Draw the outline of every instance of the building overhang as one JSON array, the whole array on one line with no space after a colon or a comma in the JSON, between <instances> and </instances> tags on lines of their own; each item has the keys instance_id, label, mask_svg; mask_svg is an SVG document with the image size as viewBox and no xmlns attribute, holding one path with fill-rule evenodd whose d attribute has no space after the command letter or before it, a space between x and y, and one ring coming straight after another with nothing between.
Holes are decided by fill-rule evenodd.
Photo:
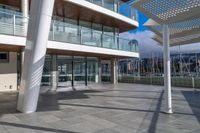
<instances>
[{"instance_id":1,"label":"building overhang","mask_svg":"<svg viewBox=\"0 0 200 133\"><path fill-rule=\"evenodd\" d=\"M91 22L100 24L119 28L119 32L123 32L137 28L139 25L137 21L110 10L100 6L92 3L85 0L56 0L55 6L54 9L54 15L60 16L77 20L81 20Z\"/></svg>"}]
</instances>

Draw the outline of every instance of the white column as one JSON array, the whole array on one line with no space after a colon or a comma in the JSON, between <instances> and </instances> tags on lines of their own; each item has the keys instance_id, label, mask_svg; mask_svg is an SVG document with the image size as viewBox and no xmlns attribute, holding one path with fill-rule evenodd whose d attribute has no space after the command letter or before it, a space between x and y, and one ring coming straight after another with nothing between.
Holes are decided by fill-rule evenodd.
<instances>
[{"instance_id":1,"label":"white column","mask_svg":"<svg viewBox=\"0 0 200 133\"><path fill-rule=\"evenodd\" d=\"M102 72L101 63L101 59L99 57L98 62L98 83L101 84L102 78Z\"/></svg>"},{"instance_id":2,"label":"white column","mask_svg":"<svg viewBox=\"0 0 200 133\"><path fill-rule=\"evenodd\" d=\"M29 11L29 0L21 0L21 7L23 19L24 33L24 35L26 35L28 27L28 23Z\"/></svg>"},{"instance_id":3,"label":"white column","mask_svg":"<svg viewBox=\"0 0 200 133\"><path fill-rule=\"evenodd\" d=\"M37 108L38 99L39 95L41 80L43 69L46 51L46 47L48 39L51 21L54 3L54 0L32 0L31 5L30 15L30 19L28 27L28 31L25 49L24 63L22 73L22 78L20 86L20 90L19 94L18 101L17 109L22 112L27 113L35 112Z\"/></svg>"},{"instance_id":4,"label":"white column","mask_svg":"<svg viewBox=\"0 0 200 133\"><path fill-rule=\"evenodd\" d=\"M99 71L98 73L99 68L98 63L99 65L98 61L96 62L95 63L95 83L98 83L99 81Z\"/></svg>"},{"instance_id":5,"label":"white column","mask_svg":"<svg viewBox=\"0 0 200 133\"><path fill-rule=\"evenodd\" d=\"M23 68L22 67L24 63L24 55L25 49L23 47L21 50L21 71Z\"/></svg>"},{"instance_id":6,"label":"white column","mask_svg":"<svg viewBox=\"0 0 200 133\"><path fill-rule=\"evenodd\" d=\"M51 80L52 86L51 91L55 91L57 89L58 83L58 76L57 63L57 58L56 57L58 56L54 55L52 57L52 73L51 71L52 78L52 82Z\"/></svg>"},{"instance_id":7,"label":"white column","mask_svg":"<svg viewBox=\"0 0 200 133\"><path fill-rule=\"evenodd\" d=\"M165 101L165 108L164 112L169 113L169 114L172 113L172 106L171 89L171 74L170 57L170 51L169 42L170 44L169 39L169 29L167 25L163 25L163 51L164 67L164 85Z\"/></svg>"},{"instance_id":8,"label":"white column","mask_svg":"<svg viewBox=\"0 0 200 133\"><path fill-rule=\"evenodd\" d=\"M117 84L118 82L118 63L117 59L112 59L111 62L111 83L113 84Z\"/></svg>"}]
</instances>

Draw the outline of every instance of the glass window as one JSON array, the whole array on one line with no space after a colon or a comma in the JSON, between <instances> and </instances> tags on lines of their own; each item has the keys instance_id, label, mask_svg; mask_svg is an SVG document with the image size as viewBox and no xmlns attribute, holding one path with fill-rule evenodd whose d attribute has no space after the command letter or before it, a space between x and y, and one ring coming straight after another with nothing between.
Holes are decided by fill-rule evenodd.
<instances>
[{"instance_id":1,"label":"glass window","mask_svg":"<svg viewBox=\"0 0 200 133\"><path fill-rule=\"evenodd\" d=\"M103 26L103 33L109 35L114 35L114 28L112 27L107 26Z\"/></svg>"},{"instance_id":2,"label":"glass window","mask_svg":"<svg viewBox=\"0 0 200 133\"><path fill-rule=\"evenodd\" d=\"M115 43L114 28L113 27L103 26L103 34L104 32L103 37L103 47L107 48L111 48L116 49L117 47L117 43Z\"/></svg>"},{"instance_id":3,"label":"glass window","mask_svg":"<svg viewBox=\"0 0 200 133\"><path fill-rule=\"evenodd\" d=\"M98 32L102 33L102 25L101 24L97 24L93 23L92 25L92 29L96 32Z\"/></svg>"},{"instance_id":4,"label":"glass window","mask_svg":"<svg viewBox=\"0 0 200 133\"><path fill-rule=\"evenodd\" d=\"M0 52L0 63L8 63L9 61L9 52Z\"/></svg>"},{"instance_id":5,"label":"glass window","mask_svg":"<svg viewBox=\"0 0 200 133\"><path fill-rule=\"evenodd\" d=\"M65 19L65 22L63 26L64 26L64 31L65 37L68 42L75 43L80 43L80 39L78 33L78 21L70 19Z\"/></svg>"},{"instance_id":6,"label":"glass window","mask_svg":"<svg viewBox=\"0 0 200 133\"><path fill-rule=\"evenodd\" d=\"M103 0L103 6L108 9L114 11L114 7L115 3L114 1L116 0Z\"/></svg>"},{"instance_id":7,"label":"glass window","mask_svg":"<svg viewBox=\"0 0 200 133\"><path fill-rule=\"evenodd\" d=\"M95 46L99 46L100 48L101 44L101 42L102 38L101 40L102 34L102 25L93 23L92 26L93 31L92 32L92 39L90 39L94 42Z\"/></svg>"},{"instance_id":8,"label":"glass window","mask_svg":"<svg viewBox=\"0 0 200 133\"><path fill-rule=\"evenodd\" d=\"M67 87L71 86L72 78L72 57L70 56L58 55L57 58L57 64L58 76L59 74L58 79L58 87Z\"/></svg>"},{"instance_id":9,"label":"glass window","mask_svg":"<svg viewBox=\"0 0 200 133\"><path fill-rule=\"evenodd\" d=\"M97 78L98 74L98 59L95 57L87 57L87 78L88 82L98 82L98 76Z\"/></svg>"},{"instance_id":10,"label":"glass window","mask_svg":"<svg viewBox=\"0 0 200 133\"><path fill-rule=\"evenodd\" d=\"M87 45L91 45L96 46L96 43L92 41L93 37L92 39L92 32L91 23L89 22L80 21L80 25L81 35L81 43Z\"/></svg>"},{"instance_id":11,"label":"glass window","mask_svg":"<svg viewBox=\"0 0 200 133\"><path fill-rule=\"evenodd\" d=\"M92 23L90 22L83 21L79 21L79 24L81 27L82 28L92 29L91 28Z\"/></svg>"},{"instance_id":12,"label":"glass window","mask_svg":"<svg viewBox=\"0 0 200 133\"><path fill-rule=\"evenodd\" d=\"M102 0L93 0L93 3L98 5L102 6Z\"/></svg>"},{"instance_id":13,"label":"glass window","mask_svg":"<svg viewBox=\"0 0 200 133\"><path fill-rule=\"evenodd\" d=\"M55 26L54 32L55 30L54 35L54 40L66 42L75 43L80 43L80 38L77 36L79 36L78 33L78 28L77 21L75 20L68 19L64 19L64 22L59 21L55 20L57 21L54 21L54 28Z\"/></svg>"},{"instance_id":14,"label":"glass window","mask_svg":"<svg viewBox=\"0 0 200 133\"><path fill-rule=\"evenodd\" d=\"M73 65L74 78L73 76L75 86L81 84L85 84L86 78L85 80L86 76L86 61L85 57L77 56L75 56L74 59L74 67Z\"/></svg>"}]
</instances>

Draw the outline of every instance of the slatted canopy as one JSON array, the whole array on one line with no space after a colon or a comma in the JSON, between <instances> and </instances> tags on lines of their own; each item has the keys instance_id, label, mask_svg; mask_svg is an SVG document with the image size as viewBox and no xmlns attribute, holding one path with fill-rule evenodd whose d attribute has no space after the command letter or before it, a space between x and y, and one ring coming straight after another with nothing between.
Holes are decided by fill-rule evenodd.
<instances>
[{"instance_id":1,"label":"slatted canopy","mask_svg":"<svg viewBox=\"0 0 200 133\"><path fill-rule=\"evenodd\" d=\"M135 0L133 3L134 7L136 8L155 21L160 24L167 24L185 20L190 20L198 18L200 18L200 0Z\"/></svg>"},{"instance_id":2,"label":"slatted canopy","mask_svg":"<svg viewBox=\"0 0 200 133\"><path fill-rule=\"evenodd\" d=\"M170 39L170 45L173 46L182 45L194 43L200 42L200 34L194 34L186 36L176 38ZM158 42L162 45L163 44L162 37L161 37L157 35L155 35L152 39Z\"/></svg>"},{"instance_id":3,"label":"slatted canopy","mask_svg":"<svg viewBox=\"0 0 200 133\"><path fill-rule=\"evenodd\" d=\"M169 29L170 37L170 46L182 45L187 44L199 42L200 32L200 0L136 0L131 4L133 4L135 8L136 8L142 12L150 18L144 25L157 34L156 35L156 36L152 38L161 44L162 44L162 33L163 35L162 26L164 25L168 25Z\"/></svg>"},{"instance_id":4,"label":"slatted canopy","mask_svg":"<svg viewBox=\"0 0 200 133\"><path fill-rule=\"evenodd\" d=\"M188 20L180 22L168 24L170 32L170 46L182 45L190 43L193 43L200 42L200 38L199 40L200 34L200 19L191 19L193 20ZM154 38L153 36L153 39L161 44L162 44L162 26L153 20L151 19L149 19L144 25L154 32L156 34Z\"/></svg>"}]
</instances>

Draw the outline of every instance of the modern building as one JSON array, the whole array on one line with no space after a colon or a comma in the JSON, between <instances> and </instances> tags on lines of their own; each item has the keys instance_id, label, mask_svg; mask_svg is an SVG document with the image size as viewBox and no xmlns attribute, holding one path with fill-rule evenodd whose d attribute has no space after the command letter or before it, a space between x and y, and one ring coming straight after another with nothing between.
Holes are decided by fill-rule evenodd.
<instances>
[{"instance_id":1,"label":"modern building","mask_svg":"<svg viewBox=\"0 0 200 133\"><path fill-rule=\"evenodd\" d=\"M97 83L101 83L102 79L102 66L104 66L104 62L108 62L111 79L110 81L114 84L118 83L117 74L117 64L118 59L139 57L138 48L137 44L126 38L120 38L119 34L121 33L138 27L137 16L136 10L128 4L128 0L50 0L46 1L40 0L0 0L0 74L0 91L20 90L18 105L18 110L29 113L36 110L39 91L40 85L45 86L52 90L55 90L60 87L73 87L87 85Z\"/></svg>"}]
</instances>

